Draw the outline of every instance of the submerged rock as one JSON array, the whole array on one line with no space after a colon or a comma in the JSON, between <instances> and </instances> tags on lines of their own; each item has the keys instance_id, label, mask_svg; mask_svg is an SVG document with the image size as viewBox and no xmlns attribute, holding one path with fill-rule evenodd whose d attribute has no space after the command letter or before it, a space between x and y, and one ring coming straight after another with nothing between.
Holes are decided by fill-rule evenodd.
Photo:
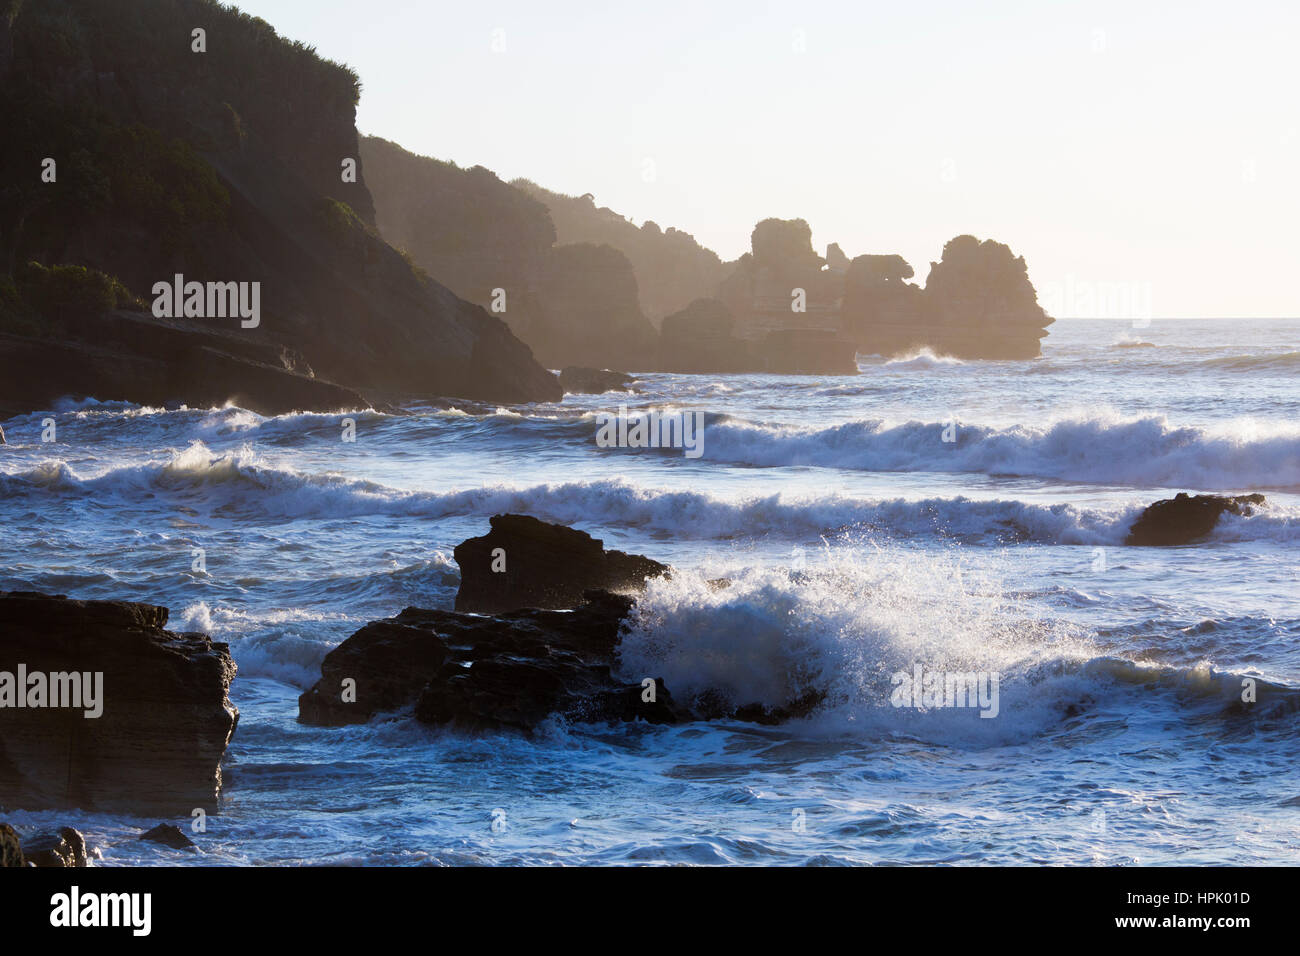
<instances>
[{"instance_id":1,"label":"submerged rock","mask_svg":"<svg viewBox=\"0 0 1300 956\"><path fill-rule=\"evenodd\" d=\"M227 646L199 633L175 633L164 629L169 612L165 607L121 601L84 601L30 592L0 592L0 791L0 805L37 809L70 805L92 810L153 808L188 813L195 808L215 808L222 781L220 764L239 714L226 695L236 670Z\"/></svg>"},{"instance_id":2,"label":"submerged rock","mask_svg":"<svg viewBox=\"0 0 1300 956\"><path fill-rule=\"evenodd\" d=\"M174 825L161 823L139 836L138 840L158 843L176 849L185 849L197 847L182 830Z\"/></svg>"},{"instance_id":3,"label":"submerged rock","mask_svg":"<svg viewBox=\"0 0 1300 956\"><path fill-rule=\"evenodd\" d=\"M461 569L461 582L455 604L456 611L490 614L522 608L572 608L583 603L586 590L628 591L643 588L646 579L668 573L668 566L642 556L604 550L603 542L581 531L523 515L508 514L491 517L489 535L468 539L455 548L454 556Z\"/></svg>"},{"instance_id":4,"label":"submerged rock","mask_svg":"<svg viewBox=\"0 0 1300 956\"><path fill-rule=\"evenodd\" d=\"M575 366L570 366L561 370L559 377L561 387L566 393L577 394L598 394L610 391L633 391L636 381L634 377L625 373L603 369L597 369Z\"/></svg>"},{"instance_id":5,"label":"submerged rock","mask_svg":"<svg viewBox=\"0 0 1300 956\"><path fill-rule=\"evenodd\" d=\"M86 843L83 835L72 827L64 827L56 834L45 833L28 839L23 850L26 861L38 867L85 867L89 865Z\"/></svg>"},{"instance_id":6,"label":"submerged rock","mask_svg":"<svg viewBox=\"0 0 1300 956\"><path fill-rule=\"evenodd\" d=\"M1246 516L1253 514L1254 507L1265 505L1264 495L1255 493L1241 496L1198 495L1190 496L1186 493L1178 493L1175 498L1160 500L1147 507L1133 524L1126 539L1126 545L1149 546L1164 546L1188 544L1208 536L1214 529L1221 515L1226 512Z\"/></svg>"},{"instance_id":7,"label":"submerged rock","mask_svg":"<svg viewBox=\"0 0 1300 956\"><path fill-rule=\"evenodd\" d=\"M490 617L448 611L408 608L394 618L369 624L330 653L322 664L322 679L300 698L300 721L310 724L336 725L365 722L377 713L413 707L417 720L434 725L453 723L461 727L533 729L553 713L579 721L629 721L641 719L654 723L673 723L685 717L660 680L655 679L653 693L645 682L623 683L611 674L619 629L632 604L631 598L606 592L590 592L585 603L570 611L527 609ZM353 693L343 683L349 679L355 681Z\"/></svg>"}]
</instances>

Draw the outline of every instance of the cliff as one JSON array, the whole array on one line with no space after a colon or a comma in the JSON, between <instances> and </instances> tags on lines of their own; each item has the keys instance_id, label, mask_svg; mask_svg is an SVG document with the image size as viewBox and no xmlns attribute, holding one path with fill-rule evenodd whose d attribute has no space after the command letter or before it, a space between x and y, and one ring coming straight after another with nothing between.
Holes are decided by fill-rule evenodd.
<instances>
[{"instance_id":1,"label":"cliff","mask_svg":"<svg viewBox=\"0 0 1300 956\"><path fill-rule=\"evenodd\" d=\"M0 164L0 270L15 276L26 261L84 266L116 278L136 299L151 299L155 284L182 273L188 281L258 284L260 320L249 329L228 318L193 314L174 326L180 332L231 332L264 348L287 350L302 358L294 373L371 393L457 396L507 402L559 399L559 385L503 323L423 274L376 234L374 206L362 172L354 117L360 85L355 74L276 34L269 24L209 0L24 0L11 20L12 55L5 59L0 41L0 114L6 133ZM10 302L0 320L12 334L38 333L58 319L36 302ZM0 401L15 404L25 399L1 385ZM43 181L46 158L55 160L54 181ZM203 51L195 50L195 29L205 30ZM136 400L135 393L96 396Z\"/></svg>"},{"instance_id":2,"label":"cliff","mask_svg":"<svg viewBox=\"0 0 1300 956\"><path fill-rule=\"evenodd\" d=\"M526 179L516 179L511 184L545 204L556 230L558 242L563 244L584 243L608 245L622 252L631 264L637 279L642 311L656 324L669 314L680 310L697 298L713 296L730 269L714 252L700 245L690 234L672 227L664 229L651 220L638 227L608 207L597 207L591 194L573 197L545 189Z\"/></svg>"},{"instance_id":3,"label":"cliff","mask_svg":"<svg viewBox=\"0 0 1300 956\"><path fill-rule=\"evenodd\" d=\"M656 332L643 314L638 297L638 278L626 256L611 246L584 242L555 246L556 232L546 205L482 167L463 169L451 163L413 154L386 140L370 137L362 140L362 156L376 200L377 221L384 238L406 251L418 265L471 301L494 310L549 368L576 365L645 368L656 349Z\"/></svg>"}]
</instances>

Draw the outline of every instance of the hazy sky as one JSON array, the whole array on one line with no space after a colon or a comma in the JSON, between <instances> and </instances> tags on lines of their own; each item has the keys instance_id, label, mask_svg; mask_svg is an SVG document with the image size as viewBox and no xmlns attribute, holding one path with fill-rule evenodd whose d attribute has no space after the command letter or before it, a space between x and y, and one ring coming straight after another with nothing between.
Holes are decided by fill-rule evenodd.
<instances>
[{"instance_id":1,"label":"hazy sky","mask_svg":"<svg viewBox=\"0 0 1300 956\"><path fill-rule=\"evenodd\" d=\"M727 259L746 251L753 223L768 216L808 219L818 251L837 241L848 255L900 252L924 279L946 240L962 232L1000 240L1025 256L1044 305L1057 315L1300 316L1300 2L939 2L783 2L494 0L452 3L399 0L245 0L237 6L359 71L364 85L358 126L418 153L492 169L505 179L523 176L567 194L586 194L632 219L682 228Z\"/></svg>"}]
</instances>

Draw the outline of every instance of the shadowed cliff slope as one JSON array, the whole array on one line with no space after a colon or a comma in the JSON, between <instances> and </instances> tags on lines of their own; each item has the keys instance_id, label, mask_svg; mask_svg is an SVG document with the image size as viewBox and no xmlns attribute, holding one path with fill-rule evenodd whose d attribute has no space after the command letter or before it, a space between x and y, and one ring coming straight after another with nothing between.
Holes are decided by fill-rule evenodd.
<instances>
[{"instance_id":1,"label":"shadowed cliff slope","mask_svg":"<svg viewBox=\"0 0 1300 956\"><path fill-rule=\"evenodd\" d=\"M225 317L183 316L174 325L198 332L229 332L300 357L292 372L383 395L450 395L506 402L559 399L558 383L498 319L429 278L376 234L372 199L361 171L354 112L360 88L356 74L279 35L265 22L207 0L10 0L8 16L0 16L0 117L7 134L0 155L0 269L14 275L26 261L83 265L115 277L135 296L149 301L155 284L182 273L187 281L260 283L260 318L255 328ZM0 315L9 332L48 331L50 312L26 301ZM53 182L43 178L46 158L55 162Z\"/></svg>"},{"instance_id":2,"label":"shadowed cliff slope","mask_svg":"<svg viewBox=\"0 0 1300 956\"><path fill-rule=\"evenodd\" d=\"M657 334L640 308L638 275L624 253L608 245L584 242L555 245L556 230L544 204L480 166L464 170L452 163L415 155L386 140L366 136L360 144L368 181L375 197L378 225L385 239L409 253L417 264L460 295L488 308L501 317L547 367L574 365L645 368L657 351Z\"/></svg>"}]
</instances>

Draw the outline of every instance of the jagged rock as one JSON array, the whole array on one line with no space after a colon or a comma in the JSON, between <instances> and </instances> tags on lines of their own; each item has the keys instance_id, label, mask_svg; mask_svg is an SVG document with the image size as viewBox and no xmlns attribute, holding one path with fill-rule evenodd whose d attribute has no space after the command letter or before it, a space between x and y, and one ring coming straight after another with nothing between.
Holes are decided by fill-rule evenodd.
<instances>
[{"instance_id":1,"label":"jagged rock","mask_svg":"<svg viewBox=\"0 0 1300 956\"><path fill-rule=\"evenodd\" d=\"M933 349L960 358L987 359L1031 359L1041 354L1041 339L1047 335L1046 329L1053 321L1038 304L1036 292L1028 277L1026 262L1003 244L966 235L954 238L945 245L940 263L932 263L923 294L927 315L935 327Z\"/></svg>"},{"instance_id":2,"label":"jagged rock","mask_svg":"<svg viewBox=\"0 0 1300 956\"><path fill-rule=\"evenodd\" d=\"M30 683L33 675L90 674L89 691L97 701L80 700L81 707L0 707L0 805L37 809L72 805L89 810L139 810L145 807L188 813L195 808L215 808L221 785L220 763L239 716L226 694L236 671L227 646L198 633L179 634L164 629L169 612L165 607L121 601L84 601L30 592L0 592L0 695L7 673L11 693L16 691L20 664ZM101 708L98 718L84 715Z\"/></svg>"},{"instance_id":3,"label":"jagged rock","mask_svg":"<svg viewBox=\"0 0 1300 956\"><path fill-rule=\"evenodd\" d=\"M1254 507L1265 505L1265 497L1258 493L1232 497L1178 493L1175 498L1160 500L1147 507L1133 524L1126 539L1126 544L1142 546L1163 546L1188 544L1204 538L1213 531L1221 515L1225 512L1248 516L1254 512Z\"/></svg>"},{"instance_id":4,"label":"jagged rock","mask_svg":"<svg viewBox=\"0 0 1300 956\"><path fill-rule=\"evenodd\" d=\"M303 723L336 725L363 722L378 712L413 707L416 719L429 724L453 723L474 728L510 727L530 731L553 713L580 721L627 721L641 719L656 723L670 723L684 718L660 680L655 683L655 701L643 701L644 686L619 682L611 672L619 628L631 605L631 598L606 592L589 592L587 601L571 611L528 609L492 617L409 607L396 617L367 625L333 651L322 666L322 680L300 698L300 719ZM345 703L338 692L340 676L346 671L358 673L356 703Z\"/></svg>"},{"instance_id":5,"label":"jagged rock","mask_svg":"<svg viewBox=\"0 0 1300 956\"><path fill-rule=\"evenodd\" d=\"M561 370L559 377L561 386L566 393L579 394L599 394L610 391L633 391L636 381L634 377L623 372L574 366L570 366Z\"/></svg>"},{"instance_id":6,"label":"jagged rock","mask_svg":"<svg viewBox=\"0 0 1300 956\"><path fill-rule=\"evenodd\" d=\"M184 849L195 848L196 844L179 828L170 824L161 823L139 836L139 840L158 843L176 849Z\"/></svg>"},{"instance_id":7,"label":"jagged rock","mask_svg":"<svg viewBox=\"0 0 1300 956\"><path fill-rule=\"evenodd\" d=\"M1039 305L1023 257L1016 257L1006 245L966 235L957 237L946 243L940 263L932 263L924 290L905 281L914 275L912 267L898 255L860 256L854 259L847 274L842 311L843 333L857 342L860 351L887 356L902 354L926 348L941 354L970 359L1025 359L1041 354L1040 342L1052 320Z\"/></svg>"},{"instance_id":8,"label":"jagged rock","mask_svg":"<svg viewBox=\"0 0 1300 956\"><path fill-rule=\"evenodd\" d=\"M453 552L462 574L455 604L456 611L491 614L525 607L559 609L577 607L588 590L628 591L643 588L646 578L668 573L668 566L641 556L605 550L602 541L576 529L544 522L530 516L508 514L491 517L488 535L465 540Z\"/></svg>"},{"instance_id":9,"label":"jagged rock","mask_svg":"<svg viewBox=\"0 0 1300 956\"><path fill-rule=\"evenodd\" d=\"M377 713L398 711L411 705L427 682L437 673L449 655L448 647L434 631L408 623L409 609L398 617L369 623L327 654L322 663L320 680L299 698L300 720L313 725L336 726L367 721Z\"/></svg>"},{"instance_id":10,"label":"jagged rock","mask_svg":"<svg viewBox=\"0 0 1300 956\"><path fill-rule=\"evenodd\" d=\"M817 271L825 264L823 259L814 252L811 242L811 228L804 219L785 220L770 218L757 223L751 235L751 248L755 263L758 267L769 267L787 274L797 274L803 270Z\"/></svg>"},{"instance_id":11,"label":"jagged rock","mask_svg":"<svg viewBox=\"0 0 1300 956\"><path fill-rule=\"evenodd\" d=\"M828 268L833 272L841 274L847 273L851 263L848 257L843 251L838 243L832 243L828 245L825 260Z\"/></svg>"},{"instance_id":12,"label":"jagged rock","mask_svg":"<svg viewBox=\"0 0 1300 956\"><path fill-rule=\"evenodd\" d=\"M23 847L23 853L26 861L38 867L85 867L89 865L87 849L84 837L79 831L70 827L64 827L56 834L47 833L28 838Z\"/></svg>"},{"instance_id":13,"label":"jagged rock","mask_svg":"<svg viewBox=\"0 0 1300 956\"><path fill-rule=\"evenodd\" d=\"M593 591L589 602L568 612L527 609L491 618L449 618L446 612L422 612L420 622L441 632L453 655L423 690L414 710L417 719L430 724L456 723L463 726L532 729L553 713L578 721L628 721L640 718L653 723L673 723L683 718L662 682L656 679L655 702L642 702L642 684L622 684L610 674L619 628L633 601L625 596Z\"/></svg>"},{"instance_id":14,"label":"jagged rock","mask_svg":"<svg viewBox=\"0 0 1300 956\"><path fill-rule=\"evenodd\" d=\"M16 831L8 824L0 823L0 868L13 867L22 867L26 865L20 839Z\"/></svg>"}]
</instances>

